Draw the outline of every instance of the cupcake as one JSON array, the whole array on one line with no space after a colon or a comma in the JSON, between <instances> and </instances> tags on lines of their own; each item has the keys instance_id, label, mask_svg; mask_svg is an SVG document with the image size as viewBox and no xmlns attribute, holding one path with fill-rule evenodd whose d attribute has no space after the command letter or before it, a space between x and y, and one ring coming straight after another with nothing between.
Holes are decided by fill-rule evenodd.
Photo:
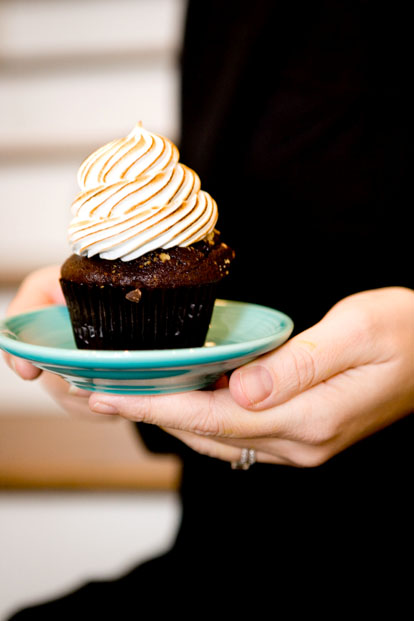
<instances>
[{"instance_id":1,"label":"cupcake","mask_svg":"<svg viewBox=\"0 0 414 621\"><path fill-rule=\"evenodd\" d=\"M71 207L73 216L69 229L69 238L74 254L62 265L60 282L67 303L77 348L121 350L158 349L203 346L207 333L216 296L217 285L227 275L235 253L221 239L215 227L218 215L216 201L201 188L200 179L194 171L179 162L178 148L168 139L146 131L139 123L127 137L112 141L89 156L79 169L78 180L81 190Z\"/></svg>"}]
</instances>

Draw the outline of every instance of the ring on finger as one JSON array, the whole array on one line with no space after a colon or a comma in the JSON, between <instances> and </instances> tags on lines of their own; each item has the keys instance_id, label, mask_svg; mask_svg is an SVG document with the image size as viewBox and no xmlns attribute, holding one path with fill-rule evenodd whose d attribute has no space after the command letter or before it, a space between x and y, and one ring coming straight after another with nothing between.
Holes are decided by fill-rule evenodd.
<instances>
[{"instance_id":1,"label":"ring on finger","mask_svg":"<svg viewBox=\"0 0 414 621\"><path fill-rule=\"evenodd\" d=\"M239 470L248 470L256 461L256 453L255 449L249 448L243 448L240 457L238 461L232 461L231 464L232 469Z\"/></svg>"}]
</instances>

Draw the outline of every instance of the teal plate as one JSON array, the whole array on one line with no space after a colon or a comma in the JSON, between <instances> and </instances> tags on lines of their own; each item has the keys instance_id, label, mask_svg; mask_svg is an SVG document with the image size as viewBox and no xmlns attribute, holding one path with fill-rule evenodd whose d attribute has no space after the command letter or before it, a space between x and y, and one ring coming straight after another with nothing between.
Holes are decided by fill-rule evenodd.
<instances>
[{"instance_id":1,"label":"teal plate","mask_svg":"<svg viewBox=\"0 0 414 621\"><path fill-rule=\"evenodd\" d=\"M197 348L139 351L80 350L76 348L66 306L51 306L35 311L10 317L0 322L0 348L14 355L28 360L41 369L60 375L70 383L84 390L123 394L161 394L206 388L224 374L279 346L288 339L293 329L293 322L288 316L276 310L259 305L217 299L205 345Z\"/></svg>"}]
</instances>

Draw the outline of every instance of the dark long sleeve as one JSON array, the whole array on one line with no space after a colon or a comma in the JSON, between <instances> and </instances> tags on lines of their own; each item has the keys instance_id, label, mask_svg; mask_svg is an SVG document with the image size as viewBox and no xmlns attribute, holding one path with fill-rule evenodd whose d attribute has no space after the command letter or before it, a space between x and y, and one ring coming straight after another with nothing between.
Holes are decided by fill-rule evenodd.
<instances>
[{"instance_id":1,"label":"dark long sleeve","mask_svg":"<svg viewBox=\"0 0 414 621\"><path fill-rule=\"evenodd\" d=\"M296 333L314 324L340 299L358 291L393 285L413 287L411 228L408 223L408 201L410 194L410 97L408 10L400 1L392 5L367 1L298 2L197 0L190 2L182 58L182 121L181 160L198 171L204 188L216 198L219 209L218 227L237 254L231 277L223 283L221 297L261 303L280 309L294 318ZM229 584L231 567L254 566L246 584L261 589L264 558L273 559L277 583L287 588L286 574L312 583L315 558L322 562L324 584L332 584L346 562L353 562L354 581L377 577L377 585L412 547L410 528L413 515L408 502L413 460L414 415L409 416L353 446L317 468L303 469L257 464L245 473L231 471L228 463L202 456L175 443L169 447L183 455L183 520L175 548L202 576L209 572ZM224 553L224 565L217 563L217 549ZM146 429L156 449L155 430ZM160 443L166 451L168 438Z\"/></svg>"}]
</instances>

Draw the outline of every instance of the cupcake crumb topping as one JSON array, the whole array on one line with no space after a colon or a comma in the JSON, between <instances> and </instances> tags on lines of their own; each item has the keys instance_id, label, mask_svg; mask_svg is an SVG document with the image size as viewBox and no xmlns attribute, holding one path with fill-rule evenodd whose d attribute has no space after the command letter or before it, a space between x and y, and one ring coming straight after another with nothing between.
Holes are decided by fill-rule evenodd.
<instances>
[{"instance_id":1,"label":"cupcake crumb topping","mask_svg":"<svg viewBox=\"0 0 414 621\"><path fill-rule=\"evenodd\" d=\"M127 293L125 297L126 297L126 299L132 302L138 303L140 300L142 296L141 290L137 288Z\"/></svg>"}]
</instances>

